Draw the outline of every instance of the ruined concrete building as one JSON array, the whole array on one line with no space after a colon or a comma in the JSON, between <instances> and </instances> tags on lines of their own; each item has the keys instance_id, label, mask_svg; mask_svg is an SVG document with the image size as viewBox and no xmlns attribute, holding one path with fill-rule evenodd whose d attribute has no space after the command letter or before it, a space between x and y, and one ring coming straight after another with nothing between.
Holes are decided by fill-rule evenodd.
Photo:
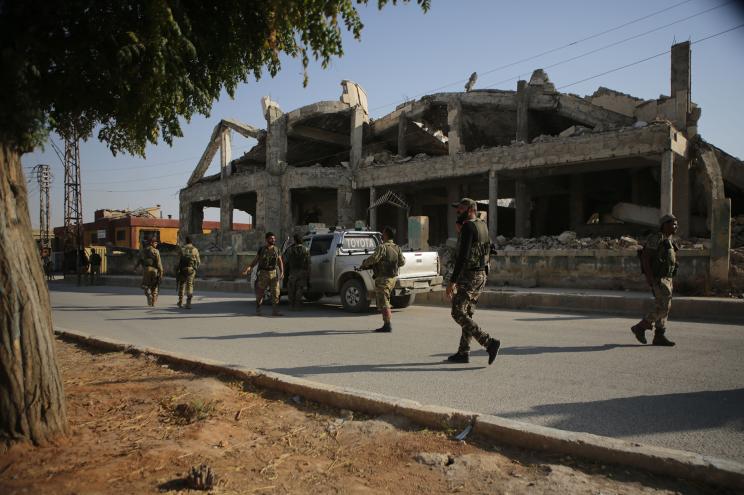
<instances>
[{"instance_id":1,"label":"ruined concrete building","mask_svg":"<svg viewBox=\"0 0 744 495\"><path fill-rule=\"evenodd\" d=\"M519 81L516 91L474 89L464 92L432 94L404 104L379 119L370 119L365 91L352 81L343 81L340 101L321 101L284 113L276 102L263 98L265 130L226 119L216 126L203 155L180 197L181 234L189 233L199 243L232 252L256 249L269 229L282 238L312 222L351 227L359 220L375 229L386 224L397 226L401 243L406 244L408 215L429 217L429 244L437 245L454 236L454 210L447 205L465 195L482 202L493 237L532 237L574 230L580 237L637 235L655 226L660 214L673 213L680 219L681 235L708 238L712 276L725 279L728 268L728 239L731 214L744 214L744 164L701 138L696 129L701 110L691 99L691 55L689 41L671 47L671 95L645 101L604 87L587 97L558 92L543 70L536 70L529 81ZM230 143L232 131L259 142L243 156L232 160ZM221 231L201 234L204 207L220 207ZM254 230L246 232L232 229L234 209L252 214ZM206 178L204 174L219 148L221 173Z\"/></svg>"}]
</instances>

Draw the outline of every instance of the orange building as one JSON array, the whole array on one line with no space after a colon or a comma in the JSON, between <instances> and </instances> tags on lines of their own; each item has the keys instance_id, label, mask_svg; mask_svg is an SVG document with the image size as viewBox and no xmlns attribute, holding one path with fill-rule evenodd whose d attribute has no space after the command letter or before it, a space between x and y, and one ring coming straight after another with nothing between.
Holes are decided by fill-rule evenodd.
<instances>
[{"instance_id":1,"label":"orange building","mask_svg":"<svg viewBox=\"0 0 744 495\"><path fill-rule=\"evenodd\" d=\"M109 245L126 248L139 249L144 239L155 237L162 243L176 244L178 238L179 220L171 218L164 219L160 217L160 207L154 207L135 211L123 210L96 210L94 216L94 221L83 224L83 245L87 247L93 245ZM202 225L203 233L208 233L214 229L218 230L220 226L219 221L204 221ZM55 244L61 248L64 234L64 227L56 227L54 230ZM252 224L233 224L233 230L251 230Z\"/></svg>"}]
</instances>

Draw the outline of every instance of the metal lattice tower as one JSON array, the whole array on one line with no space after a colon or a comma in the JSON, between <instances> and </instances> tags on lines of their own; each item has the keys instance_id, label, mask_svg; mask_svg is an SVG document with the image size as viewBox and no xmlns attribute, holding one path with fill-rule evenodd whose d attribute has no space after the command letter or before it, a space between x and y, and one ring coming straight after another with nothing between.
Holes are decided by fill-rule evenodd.
<instances>
[{"instance_id":1,"label":"metal lattice tower","mask_svg":"<svg viewBox=\"0 0 744 495\"><path fill-rule=\"evenodd\" d=\"M82 198L80 172L80 161L79 140L77 134L73 132L72 137L65 137L64 158L64 226L65 230L64 239L64 252L76 251L83 246L82 231Z\"/></svg>"},{"instance_id":2,"label":"metal lattice tower","mask_svg":"<svg viewBox=\"0 0 744 495\"><path fill-rule=\"evenodd\" d=\"M50 166L45 164L39 164L34 167L32 174L35 176L39 186L40 204L39 212L40 212L39 226L40 232L40 248L51 248L50 238L50 187L52 179L52 175Z\"/></svg>"}]
</instances>

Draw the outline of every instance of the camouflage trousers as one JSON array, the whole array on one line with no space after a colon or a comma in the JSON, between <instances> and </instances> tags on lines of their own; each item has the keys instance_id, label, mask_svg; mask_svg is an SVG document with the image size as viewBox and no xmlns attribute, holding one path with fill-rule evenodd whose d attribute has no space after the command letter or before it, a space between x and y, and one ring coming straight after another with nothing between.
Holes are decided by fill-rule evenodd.
<instances>
[{"instance_id":1,"label":"camouflage trousers","mask_svg":"<svg viewBox=\"0 0 744 495\"><path fill-rule=\"evenodd\" d=\"M160 281L158 271L155 267L144 267L143 274L141 286L147 296L149 294L156 296L158 295Z\"/></svg>"},{"instance_id":2,"label":"camouflage trousers","mask_svg":"<svg viewBox=\"0 0 744 495\"><path fill-rule=\"evenodd\" d=\"M452 317L461 327L462 331L458 350L459 353L467 353L470 349L470 343L473 338L481 345L486 347L490 340L490 335L482 331L472 318L474 313L475 306L486 282L486 275L484 271L466 271L461 274L456 283L456 292L452 300L452 308L451 313Z\"/></svg>"},{"instance_id":3,"label":"camouflage trousers","mask_svg":"<svg viewBox=\"0 0 744 495\"><path fill-rule=\"evenodd\" d=\"M288 297L290 305L294 307L302 305L303 296L307 288L308 271L302 270L298 270L296 271L290 272L288 279Z\"/></svg>"},{"instance_id":4,"label":"camouflage trousers","mask_svg":"<svg viewBox=\"0 0 744 495\"><path fill-rule=\"evenodd\" d=\"M181 300L185 294L190 299L193 295L193 288L196 271L192 268L189 268L178 273L178 296Z\"/></svg>"},{"instance_id":5,"label":"camouflage trousers","mask_svg":"<svg viewBox=\"0 0 744 495\"><path fill-rule=\"evenodd\" d=\"M666 278L654 279L652 289L655 301L655 306L653 310L647 314L644 318L648 323L655 324L656 329L665 329L666 323L671 308L673 285L673 278Z\"/></svg>"},{"instance_id":6,"label":"camouflage trousers","mask_svg":"<svg viewBox=\"0 0 744 495\"><path fill-rule=\"evenodd\" d=\"M374 279L375 283L375 292L376 304L379 311L391 308L390 299L393 290L397 279L394 277L378 277Z\"/></svg>"},{"instance_id":7,"label":"camouflage trousers","mask_svg":"<svg viewBox=\"0 0 744 495\"><path fill-rule=\"evenodd\" d=\"M272 270L259 270L256 280L256 301L258 305L263 302L264 297L267 291L273 305L279 304L280 295L279 280L276 269Z\"/></svg>"}]
</instances>

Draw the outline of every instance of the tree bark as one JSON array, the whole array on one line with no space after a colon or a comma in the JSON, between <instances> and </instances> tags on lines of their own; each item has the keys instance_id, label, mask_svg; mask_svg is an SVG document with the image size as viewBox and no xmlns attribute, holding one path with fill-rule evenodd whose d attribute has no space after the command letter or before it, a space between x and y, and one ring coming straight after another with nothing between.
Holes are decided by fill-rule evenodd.
<instances>
[{"instance_id":1,"label":"tree bark","mask_svg":"<svg viewBox=\"0 0 744 495\"><path fill-rule=\"evenodd\" d=\"M25 178L21 169L20 153L6 143L0 143L0 452L16 442L30 441L38 445L46 444L54 437L68 432L63 387L56 360L48 287L44 279L38 251L32 235Z\"/></svg>"}]
</instances>

